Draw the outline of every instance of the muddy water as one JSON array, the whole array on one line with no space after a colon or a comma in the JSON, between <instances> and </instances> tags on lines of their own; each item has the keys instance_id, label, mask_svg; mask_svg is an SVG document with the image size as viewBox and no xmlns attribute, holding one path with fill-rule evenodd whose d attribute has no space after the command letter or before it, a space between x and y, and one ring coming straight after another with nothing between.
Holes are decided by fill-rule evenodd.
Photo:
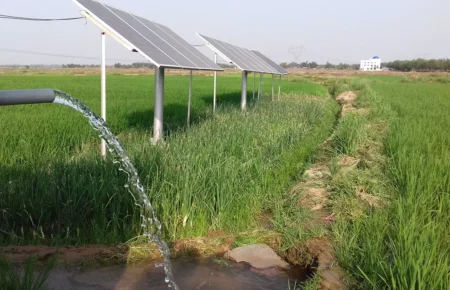
<instances>
[{"instance_id":1,"label":"muddy water","mask_svg":"<svg viewBox=\"0 0 450 290\"><path fill-rule=\"evenodd\" d=\"M305 281L312 273L310 269L306 270L295 268L287 272L275 269L258 270L242 263L233 263L219 259L195 259L191 258L172 261L172 270L177 279L177 283L180 289L215 289L219 290L262 289L294 289L295 280L301 281ZM154 290L167 289L167 285L164 281L165 274L164 269L154 264L140 264L132 266L114 266L105 268L88 270L80 269L55 269L47 280L49 289L73 289L90 290L117 289L126 290L137 289Z\"/></svg>"},{"instance_id":2,"label":"muddy water","mask_svg":"<svg viewBox=\"0 0 450 290\"><path fill-rule=\"evenodd\" d=\"M171 270L170 251L166 243L162 238L161 233L162 225L157 217L143 186L141 182L137 171L129 158L127 153L107 125L103 119L98 116L81 101L61 91L55 90L55 98L54 103L65 105L72 108L80 113L89 120L91 127L99 133L99 137L103 139L108 147L109 151L113 154L115 163L120 165L120 170L126 173L128 180L125 186L132 195L135 200L135 206L140 209L141 215L141 224L143 231L142 235L149 238L147 239L156 244L163 258L164 262L163 268L165 272L164 281L175 290L179 289L175 281Z\"/></svg>"}]
</instances>

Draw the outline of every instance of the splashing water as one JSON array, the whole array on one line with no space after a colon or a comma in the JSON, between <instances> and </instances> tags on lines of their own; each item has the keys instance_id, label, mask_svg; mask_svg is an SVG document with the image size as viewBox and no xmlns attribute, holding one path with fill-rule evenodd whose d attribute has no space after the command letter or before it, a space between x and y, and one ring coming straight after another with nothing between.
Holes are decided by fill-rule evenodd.
<instances>
[{"instance_id":1,"label":"splashing water","mask_svg":"<svg viewBox=\"0 0 450 290\"><path fill-rule=\"evenodd\" d=\"M174 280L171 268L170 256L170 252L166 242L161 239L161 224L157 217L151 204L139 179L137 171L123 148L106 124L103 119L99 117L91 110L80 101L61 91L54 90L56 97L54 102L68 106L83 114L88 119L91 126L100 133L99 137L104 139L111 153L115 154L116 162L120 164L120 169L126 173L128 177L128 182L125 186L132 195L135 201L136 206L140 208L141 213L142 225L144 232L144 236L157 245L164 260L165 280L168 286L178 290L179 289Z\"/></svg>"}]
</instances>

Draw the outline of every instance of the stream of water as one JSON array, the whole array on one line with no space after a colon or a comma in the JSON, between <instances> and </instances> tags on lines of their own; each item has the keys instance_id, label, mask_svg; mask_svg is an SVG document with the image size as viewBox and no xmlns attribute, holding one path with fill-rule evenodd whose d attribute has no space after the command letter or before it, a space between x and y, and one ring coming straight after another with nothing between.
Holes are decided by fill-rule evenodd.
<instances>
[{"instance_id":1,"label":"stream of water","mask_svg":"<svg viewBox=\"0 0 450 290\"><path fill-rule=\"evenodd\" d=\"M98 116L83 103L69 95L61 91L55 90L56 97L54 102L71 107L85 116L88 120L93 129L99 132L99 137L105 140L109 150L114 156L115 162L120 165L120 170L126 173L128 177L128 182L125 186L132 195L135 201L135 205L140 208L143 231L143 235L147 237L150 241L155 243L158 247L164 261L165 281L169 286L175 289L179 289L174 280L171 265L169 248L166 243L161 237L161 224L157 217L141 183L137 171L131 162L127 154L115 136L110 130L104 120Z\"/></svg>"}]
</instances>

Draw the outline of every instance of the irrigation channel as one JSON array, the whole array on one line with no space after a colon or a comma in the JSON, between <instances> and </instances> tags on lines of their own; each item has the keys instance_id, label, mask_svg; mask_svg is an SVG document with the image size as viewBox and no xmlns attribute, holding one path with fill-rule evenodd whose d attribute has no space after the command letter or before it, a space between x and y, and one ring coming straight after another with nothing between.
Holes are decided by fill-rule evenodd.
<instances>
[{"instance_id":1,"label":"irrigation channel","mask_svg":"<svg viewBox=\"0 0 450 290\"><path fill-rule=\"evenodd\" d=\"M124 186L133 196L136 207L140 208L141 215L143 236L157 245L163 259L163 263L149 263L127 266L112 266L104 268L83 270L77 269L54 269L48 278L49 289L94 289L165 289L169 287L173 289L180 289L178 285L184 289L288 289L295 288L296 281L306 281L313 272L311 268L293 267L286 271L273 268L258 270L246 264L228 262L219 257L201 258L187 258L174 260L172 265L170 258L170 251L168 245L161 237L161 223L158 219L141 183L137 171L122 146L102 118L99 117L83 103L75 98L61 91L54 90L55 97L53 102L68 106L79 112L88 119L92 128L99 132L99 137L105 140L109 151L113 155L114 161L127 176L127 182ZM174 281L175 272L178 283Z\"/></svg>"},{"instance_id":2,"label":"irrigation channel","mask_svg":"<svg viewBox=\"0 0 450 290\"><path fill-rule=\"evenodd\" d=\"M175 289L179 289L174 280L171 266L169 249L165 241L161 237L161 229L162 225L158 219L141 183L137 171L123 148L115 136L110 130L102 118L99 117L91 110L80 101L63 92L55 90L55 98L54 102L68 106L83 114L88 119L91 126L100 133L99 137L105 140L110 153L114 154L115 162L120 165L120 169L126 173L128 177L128 182L125 186L134 198L136 206L140 208L143 231L143 235L153 242L157 245L164 261L165 281L169 286Z\"/></svg>"}]
</instances>

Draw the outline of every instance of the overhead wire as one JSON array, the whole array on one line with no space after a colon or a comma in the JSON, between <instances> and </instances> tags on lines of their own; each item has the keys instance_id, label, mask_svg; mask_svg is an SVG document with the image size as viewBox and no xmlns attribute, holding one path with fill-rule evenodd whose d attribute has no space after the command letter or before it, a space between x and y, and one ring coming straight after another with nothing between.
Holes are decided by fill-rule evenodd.
<instances>
[{"instance_id":1,"label":"overhead wire","mask_svg":"<svg viewBox=\"0 0 450 290\"><path fill-rule=\"evenodd\" d=\"M41 52L29 51L25 50L9 49L0 48L1 53L2 52L19 53L26 54L39 55L55 57L68 58L84 59L91 60L97 60L101 58L99 57L81 56L62 54L49 53ZM135 62L144 62L141 60L128 60L122 59L108 58L106 59L114 61Z\"/></svg>"},{"instance_id":2,"label":"overhead wire","mask_svg":"<svg viewBox=\"0 0 450 290\"><path fill-rule=\"evenodd\" d=\"M85 19L85 17L79 17L59 18L36 18L28 17L16 16L0 14L0 19L16 20L31 21L42 21L46 22L53 21L67 21L76 20Z\"/></svg>"},{"instance_id":3,"label":"overhead wire","mask_svg":"<svg viewBox=\"0 0 450 290\"><path fill-rule=\"evenodd\" d=\"M67 21L74 20L87 19L84 17L80 17L60 18L34 18L28 17L16 16L0 14L0 19L16 20L31 21L42 21L46 22L53 21ZM197 47L202 47L206 45L205 43L201 44L191 44L192 46Z\"/></svg>"}]
</instances>

